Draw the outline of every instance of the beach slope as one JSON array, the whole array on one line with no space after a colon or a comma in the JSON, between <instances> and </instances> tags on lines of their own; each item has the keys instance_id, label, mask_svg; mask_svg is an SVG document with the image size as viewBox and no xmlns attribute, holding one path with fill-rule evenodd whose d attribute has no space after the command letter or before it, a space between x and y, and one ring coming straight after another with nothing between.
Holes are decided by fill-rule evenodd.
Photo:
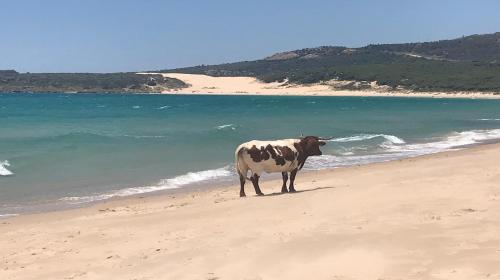
<instances>
[{"instance_id":1,"label":"beach slope","mask_svg":"<svg viewBox=\"0 0 500 280\"><path fill-rule=\"evenodd\" d=\"M81 209L23 216L0 220L0 279L468 279L500 279L500 144L491 144L460 151L448 152L405 160L299 174L297 181L298 194L278 194L282 184L278 181L264 181L262 188L268 196L254 197L251 185L247 183L247 198L238 198L239 186L178 194L112 201Z\"/></svg>"}]
</instances>

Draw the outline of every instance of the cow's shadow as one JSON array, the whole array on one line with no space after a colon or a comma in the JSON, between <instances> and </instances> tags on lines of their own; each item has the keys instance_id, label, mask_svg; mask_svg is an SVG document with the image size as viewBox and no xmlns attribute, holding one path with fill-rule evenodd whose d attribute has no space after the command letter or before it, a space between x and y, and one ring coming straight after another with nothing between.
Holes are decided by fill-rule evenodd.
<instances>
[{"instance_id":1,"label":"cow's shadow","mask_svg":"<svg viewBox=\"0 0 500 280\"><path fill-rule=\"evenodd\" d=\"M260 197L274 196L287 195L292 195L309 192L313 191L317 191L327 189L332 189L337 187L326 186L328 187L318 187L310 189L301 190L297 190L294 192L290 192L282 193L281 191L279 192L275 192L267 194L266 195ZM256 194L255 196L257 196Z\"/></svg>"}]
</instances>

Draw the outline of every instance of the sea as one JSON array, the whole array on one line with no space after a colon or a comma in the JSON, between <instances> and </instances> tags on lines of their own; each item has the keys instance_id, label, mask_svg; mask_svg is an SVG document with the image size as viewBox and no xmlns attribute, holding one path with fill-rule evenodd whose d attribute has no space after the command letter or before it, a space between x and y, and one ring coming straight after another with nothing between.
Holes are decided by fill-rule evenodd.
<instances>
[{"instance_id":1,"label":"sea","mask_svg":"<svg viewBox=\"0 0 500 280\"><path fill-rule=\"evenodd\" d=\"M303 170L314 170L381 162L463 148L500 139L500 100L374 97L229 96L134 94L60 94L0 93L0 217L83 206L98 201L134 195L154 194L211 185L237 183L234 167L234 150L240 143L254 139L269 140L314 135L333 138L323 148L323 156L309 158Z\"/></svg>"}]
</instances>

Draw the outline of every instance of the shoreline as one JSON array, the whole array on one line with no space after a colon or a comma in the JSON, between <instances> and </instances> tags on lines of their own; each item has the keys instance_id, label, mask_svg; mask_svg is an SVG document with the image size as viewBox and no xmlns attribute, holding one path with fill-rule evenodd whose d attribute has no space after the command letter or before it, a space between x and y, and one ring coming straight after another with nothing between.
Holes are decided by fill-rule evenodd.
<instances>
[{"instance_id":1,"label":"shoreline","mask_svg":"<svg viewBox=\"0 0 500 280\"><path fill-rule=\"evenodd\" d=\"M7 214L2 214L6 217L0 218L0 223L9 219L16 219L24 217L55 214L76 211L89 210L109 205L116 206L121 206L138 203L147 200L160 200L166 198L174 198L182 196L196 196L200 194L213 192L224 191L231 189L235 189L235 194L239 194L239 185L236 176L234 182L230 181L220 181L204 182L188 185L182 187L135 194L126 196L117 196L106 199L80 203L72 205L79 205L73 207L68 205L60 208L36 212L32 212ZM487 149L496 146L500 149L500 139L493 139L479 143L463 145L448 150L425 154L387 160L378 161L362 164L349 165L312 170L301 170L296 177L306 177L308 180L310 176L320 174L327 174L342 170L348 170L360 168L368 168L380 165L438 157L474 150ZM268 184L281 185L282 179L276 174L265 173L265 176L260 179L261 184ZM253 188L251 182L247 181L245 188L249 197L257 196L253 192ZM277 193L266 193L263 189L264 195L274 195Z\"/></svg>"},{"instance_id":2,"label":"shoreline","mask_svg":"<svg viewBox=\"0 0 500 280\"><path fill-rule=\"evenodd\" d=\"M0 94L33 94L31 95L44 94L91 95L93 94L100 95L172 95L227 96L274 96L278 97L282 96L311 97L378 97L383 98L387 97L400 98L424 98L447 99L472 99L495 100L500 99L500 93L482 92L469 92L465 91L457 92L431 92L401 91L386 91L364 90L344 90L326 89L318 91L308 91L309 86L296 86L283 88L288 90L264 91L244 91L240 90L232 91L222 91L196 90L192 90L191 87L172 90L155 91L147 92L70 92L63 91L59 92L0 92ZM237 77L229 77L232 78L239 78Z\"/></svg>"},{"instance_id":3,"label":"shoreline","mask_svg":"<svg viewBox=\"0 0 500 280\"><path fill-rule=\"evenodd\" d=\"M13 218L34 215L42 215L50 213L54 213L67 211L78 210L95 207L99 207L101 204L112 203L123 201L134 201L152 197L166 197L182 195L186 195L220 190L231 187L239 189L239 184L235 173L234 178L229 180L228 179L202 182L199 182L175 188L168 188L161 190L140 193L122 196L115 196L104 199L99 199L92 201L60 205L44 205L36 206L32 209L39 209L30 211L0 214L0 223L5 220ZM331 172L335 170L352 168L357 167L361 167L406 160L417 159L423 157L437 155L444 153L457 152L471 149L475 149L479 147L498 144L500 147L500 139L491 139L476 143L453 147L446 150L415 155L410 155L398 158L396 157L388 159L384 159L367 163L347 165L341 165L333 167L328 167L320 169L304 169L298 173L303 176L307 176L311 173L322 172ZM261 182L267 183L272 182L281 182L281 177L276 174L266 174L261 178ZM247 182L246 187L251 187L251 183ZM250 190L250 194L253 190L253 189Z\"/></svg>"},{"instance_id":4,"label":"shoreline","mask_svg":"<svg viewBox=\"0 0 500 280\"><path fill-rule=\"evenodd\" d=\"M52 214L56 215L74 211L76 212L88 210L96 208L102 208L109 205L118 206L123 206L129 204L134 204L146 200L152 200L182 196L195 196L198 194L216 191L221 191L231 188L239 192L239 183L235 182L206 182L204 183L175 188L136 194L125 196L117 196L106 199L80 203L61 207L56 209L43 210L36 212L14 213L1 214L5 216L0 218L0 223L12 219L27 218L40 215L43 216ZM421 158L440 155L446 153L453 153L490 145L500 145L500 140L498 141L467 145L462 148L434 153L402 158L364 164L360 164L321 169L317 170L301 170L296 177L307 177L314 173L329 173L336 170L351 169L363 167L368 167L377 165ZM274 183L278 185L282 182L281 178L268 178L277 174L266 174L260 180L261 184L267 184ZM251 182L247 181L245 188L249 197L255 196ZM263 190L265 196L269 194Z\"/></svg>"},{"instance_id":5,"label":"shoreline","mask_svg":"<svg viewBox=\"0 0 500 280\"><path fill-rule=\"evenodd\" d=\"M167 73L152 73L137 73L140 74L160 74L166 77L179 79L189 85L189 87L180 89L170 90L165 90L158 94L187 95L232 95L236 96L240 95L263 96L319 96L356 97L403 97L426 98L447 98L480 99L500 99L500 93L484 92L467 92L463 91L455 92L446 92L442 91L430 92L396 91L388 91L382 87L375 88L370 90L349 90L333 89L329 84L295 85L285 85L277 82L269 83L264 83L252 77L214 77L205 75L197 74Z\"/></svg>"},{"instance_id":6,"label":"shoreline","mask_svg":"<svg viewBox=\"0 0 500 280\"><path fill-rule=\"evenodd\" d=\"M248 197L238 198L239 186L234 186L177 194L160 195L107 201L85 208L13 217L0 221L0 245L3 249L0 275L2 279L72 278L79 279L117 279L117 274L146 279L277 279L303 279L314 272L316 279L499 279L500 271L497 263L500 252L500 208L499 169L500 143L475 146L471 148L366 165L308 172L297 176L297 194L280 194L281 180L263 181L262 188L266 197L253 196L253 187L246 185Z\"/></svg>"}]
</instances>

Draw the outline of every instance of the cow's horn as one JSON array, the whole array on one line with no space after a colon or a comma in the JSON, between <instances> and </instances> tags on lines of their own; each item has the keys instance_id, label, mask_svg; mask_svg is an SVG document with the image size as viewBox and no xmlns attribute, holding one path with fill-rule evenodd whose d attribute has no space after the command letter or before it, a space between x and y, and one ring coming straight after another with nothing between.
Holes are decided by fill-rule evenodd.
<instances>
[{"instance_id":1,"label":"cow's horn","mask_svg":"<svg viewBox=\"0 0 500 280\"><path fill-rule=\"evenodd\" d=\"M325 137L327 138L322 137L318 137L319 140L326 141L333 139L335 137L331 136L333 137Z\"/></svg>"}]
</instances>

